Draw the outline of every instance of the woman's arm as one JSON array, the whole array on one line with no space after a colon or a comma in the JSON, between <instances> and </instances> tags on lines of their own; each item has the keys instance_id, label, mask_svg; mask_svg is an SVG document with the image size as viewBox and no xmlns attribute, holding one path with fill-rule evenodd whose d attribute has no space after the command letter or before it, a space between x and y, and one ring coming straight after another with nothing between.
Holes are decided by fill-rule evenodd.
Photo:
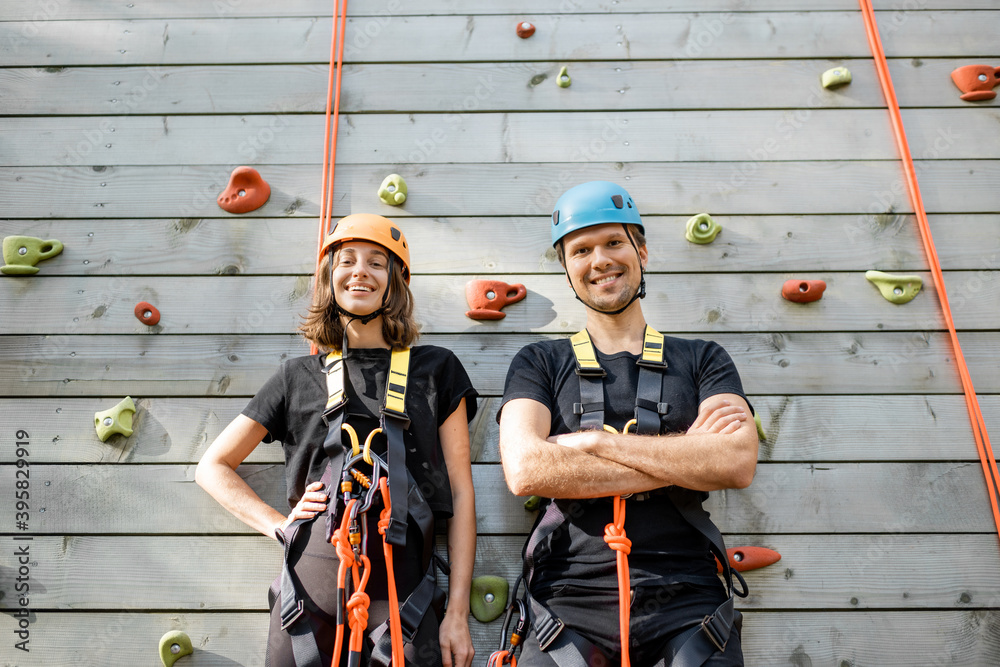
<instances>
[{"instance_id":1,"label":"woman's arm","mask_svg":"<svg viewBox=\"0 0 1000 667\"><path fill-rule=\"evenodd\" d=\"M449 596L446 615L440 627L440 640L444 667L467 667L471 665L474 654L468 623L470 589L476 549L476 523L475 494L472 478L468 423L464 397L456 409L439 428L439 435L452 490L453 516L448 523L448 545L450 565Z\"/></svg>"},{"instance_id":2,"label":"woman's arm","mask_svg":"<svg viewBox=\"0 0 1000 667\"><path fill-rule=\"evenodd\" d=\"M287 518L263 501L235 470L255 448L267 434L267 428L244 415L238 415L216 438L202 457L196 469L195 481L227 510L250 527L267 536L276 539L275 529L284 526L296 518L310 518L325 508L326 496L317 490L323 486L318 482L309 485L302 499Z\"/></svg>"}]
</instances>

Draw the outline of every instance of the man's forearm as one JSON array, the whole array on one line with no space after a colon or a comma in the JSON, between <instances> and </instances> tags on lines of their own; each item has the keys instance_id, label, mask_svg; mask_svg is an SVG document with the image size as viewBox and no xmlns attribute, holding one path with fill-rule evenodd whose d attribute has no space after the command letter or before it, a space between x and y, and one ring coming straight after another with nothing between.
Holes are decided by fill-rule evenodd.
<instances>
[{"instance_id":1,"label":"man's forearm","mask_svg":"<svg viewBox=\"0 0 1000 667\"><path fill-rule=\"evenodd\" d=\"M551 442L539 440L526 447L518 448L516 456L509 455L504 458L504 468L509 488L517 495L536 495L553 498L594 498L648 491L663 486L662 482L655 477L635 469L622 462L565 447Z\"/></svg>"},{"instance_id":2,"label":"man's forearm","mask_svg":"<svg viewBox=\"0 0 1000 667\"><path fill-rule=\"evenodd\" d=\"M756 459L757 444L753 425L744 424L737 432L729 434L705 433L650 436L603 434L587 452L607 461L626 466L659 481L658 486L675 485L696 490L708 491L727 488L744 488L752 480Z\"/></svg>"}]
</instances>

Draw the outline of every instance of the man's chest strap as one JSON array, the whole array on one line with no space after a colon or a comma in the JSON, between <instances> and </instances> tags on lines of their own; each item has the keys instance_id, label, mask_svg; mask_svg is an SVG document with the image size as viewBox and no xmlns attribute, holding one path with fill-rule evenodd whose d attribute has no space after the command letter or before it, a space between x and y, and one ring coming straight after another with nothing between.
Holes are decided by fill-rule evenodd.
<instances>
[{"instance_id":1,"label":"man's chest strap","mask_svg":"<svg viewBox=\"0 0 1000 667\"><path fill-rule=\"evenodd\" d=\"M661 400L662 376L668 370L664 352L664 336L647 325L645 329L642 354L636 365L640 366L634 417L637 423L637 434L659 434L662 415L667 413L669 405ZM580 416L580 430L599 430L604 428L604 379L607 374L600 364L588 332L584 329L570 338L577 366L576 370L580 383L581 402L574 404L574 413Z\"/></svg>"}]
</instances>

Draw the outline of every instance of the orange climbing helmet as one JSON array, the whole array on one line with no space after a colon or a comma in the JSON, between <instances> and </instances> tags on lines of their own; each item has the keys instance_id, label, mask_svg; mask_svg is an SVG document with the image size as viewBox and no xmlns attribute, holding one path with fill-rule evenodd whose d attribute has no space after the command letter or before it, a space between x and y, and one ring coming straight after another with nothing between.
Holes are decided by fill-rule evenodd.
<instances>
[{"instance_id":1,"label":"orange climbing helmet","mask_svg":"<svg viewBox=\"0 0 1000 667\"><path fill-rule=\"evenodd\" d=\"M368 241L383 246L399 259L402 265L403 277L408 285L410 278L410 256L407 241L401 230L390 220L382 216L374 214L359 213L346 216L337 222L330 233L325 236L320 252L321 257L337 244L354 240Z\"/></svg>"}]
</instances>

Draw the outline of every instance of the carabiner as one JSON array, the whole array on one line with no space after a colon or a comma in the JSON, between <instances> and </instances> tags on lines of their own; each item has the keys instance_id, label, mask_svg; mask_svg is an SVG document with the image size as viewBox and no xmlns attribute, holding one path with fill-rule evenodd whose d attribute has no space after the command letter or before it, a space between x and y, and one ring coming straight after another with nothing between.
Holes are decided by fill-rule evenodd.
<instances>
[{"instance_id":1,"label":"carabiner","mask_svg":"<svg viewBox=\"0 0 1000 667\"><path fill-rule=\"evenodd\" d=\"M342 430L347 432L350 438L352 449L352 456L357 457L361 451L359 444L359 438L354 428L349 423L342 423Z\"/></svg>"},{"instance_id":2,"label":"carabiner","mask_svg":"<svg viewBox=\"0 0 1000 667\"><path fill-rule=\"evenodd\" d=\"M383 432L381 427L377 427L369 433L365 441L363 455L365 460L369 465L373 465L371 457L371 444L375 435Z\"/></svg>"}]
</instances>

